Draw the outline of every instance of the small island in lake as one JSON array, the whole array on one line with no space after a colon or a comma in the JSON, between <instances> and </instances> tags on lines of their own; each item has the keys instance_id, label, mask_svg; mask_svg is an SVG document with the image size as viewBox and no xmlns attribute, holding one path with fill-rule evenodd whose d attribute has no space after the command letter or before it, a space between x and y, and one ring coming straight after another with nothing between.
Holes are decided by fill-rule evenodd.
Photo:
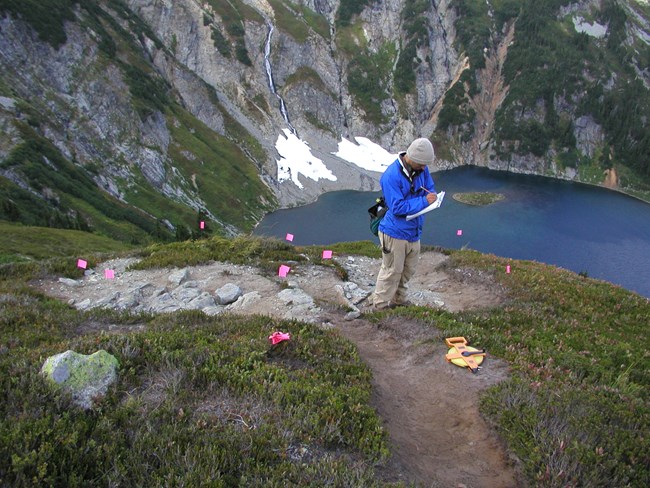
<instances>
[{"instance_id":1,"label":"small island in lake","mask_svg":"<svg viewBox=\"0 0 650 488\"><path fill-rule=\"evenodd\" d=\"M496 202L505 199L504 195L499 193L485 192L467 192L463 193L454 193L452 196L455 200L465 204L474 205L488 205Z\"/></svg>"}]
</instances>

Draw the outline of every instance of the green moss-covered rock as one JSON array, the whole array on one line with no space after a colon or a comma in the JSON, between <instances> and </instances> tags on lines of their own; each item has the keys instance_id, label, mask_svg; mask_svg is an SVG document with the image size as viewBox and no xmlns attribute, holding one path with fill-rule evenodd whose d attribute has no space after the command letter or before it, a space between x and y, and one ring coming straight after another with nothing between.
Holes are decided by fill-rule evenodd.
<instances>
[{"instance_id":1,"label":"green moss-covered rock","mask_svg":"<svg viewBox=\"0 0 650 488\"><path fill-rule=\"evenodd\" d=\"M85 355L69 350L63 353L49 357L42 366L41 373L52 381L52 383L67 390L71 393L75 403L85 409L90 409L94 399L104 396L108 388L117 378L118 361L115 357L103 350L99 350L91 355Z\"/></svg>"}]
</instances>

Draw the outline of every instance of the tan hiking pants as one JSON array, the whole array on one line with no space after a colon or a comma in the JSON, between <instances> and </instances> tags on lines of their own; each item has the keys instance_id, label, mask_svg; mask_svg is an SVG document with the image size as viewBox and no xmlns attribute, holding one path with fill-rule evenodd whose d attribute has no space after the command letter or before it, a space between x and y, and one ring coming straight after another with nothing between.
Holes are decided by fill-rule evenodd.
<instances>
[{"instance_id":1,"label":"tan hiking pants","mask_svg":"<svg viewBox=\"0 0 650 488\"><path fill-rule=\"evenodd\" d=\"M410 242L394 238L379 231L379 239L382 250L382 263L378 275L375 290L372 296L372 304L379 309L388 306L389 302L402 303L407 300L407 284L415 272L420 250L420 241Z\"/></svg>"}]
</instances>

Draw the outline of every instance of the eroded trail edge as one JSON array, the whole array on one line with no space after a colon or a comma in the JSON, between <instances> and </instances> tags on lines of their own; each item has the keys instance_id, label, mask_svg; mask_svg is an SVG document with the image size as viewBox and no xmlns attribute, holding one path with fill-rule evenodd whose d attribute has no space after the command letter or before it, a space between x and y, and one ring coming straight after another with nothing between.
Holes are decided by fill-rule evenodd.
<instances>
[{"instance_id":1,"label":"eroded trail edge","mask_svg":"<svg viewBox=\"0 0 650 488\"><path fill-rule=\"evenodd\" d=\"M417 323L393 316L377 325L364 320L342 322L339 327L343 336L355 343L362 359L371 368L373 375L373 405L383 420L391 441L392 457L387 470L388 477L433 487L503 488L520 486L515 468L506 455L502 444L480 415L478 401L480 393L487 388L505 379L508 375L506 363L488 357L479 373L473 375L469 370L451 365L444 359L447 350L442 337L432 338L430 328L426 331Z\"/></svg>"}]
</instances>

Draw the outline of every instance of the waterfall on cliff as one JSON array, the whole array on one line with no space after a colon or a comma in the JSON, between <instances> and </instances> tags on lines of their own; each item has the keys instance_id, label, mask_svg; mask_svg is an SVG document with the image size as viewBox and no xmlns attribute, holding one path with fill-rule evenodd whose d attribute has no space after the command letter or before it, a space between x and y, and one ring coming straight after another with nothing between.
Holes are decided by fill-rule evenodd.
<instances>
[{"instance_id":1,"label":"waterfall on cliff","mask_svg":"<svg viewBox=\"0 0 650 488\"><path fill-rule=\"evenodd\" d=\"M272 34L274 29L273 25L269 21L268 25L269 29L268 35L266 40L264 56L265 62L265 68L267 73L269 84L269 88L279 101L279 105L281 113L291 133L297 136L297 132L290 122L286 105L282 97L277 92L275 88L270 60Z\"/></svg>"}]
</instances>

